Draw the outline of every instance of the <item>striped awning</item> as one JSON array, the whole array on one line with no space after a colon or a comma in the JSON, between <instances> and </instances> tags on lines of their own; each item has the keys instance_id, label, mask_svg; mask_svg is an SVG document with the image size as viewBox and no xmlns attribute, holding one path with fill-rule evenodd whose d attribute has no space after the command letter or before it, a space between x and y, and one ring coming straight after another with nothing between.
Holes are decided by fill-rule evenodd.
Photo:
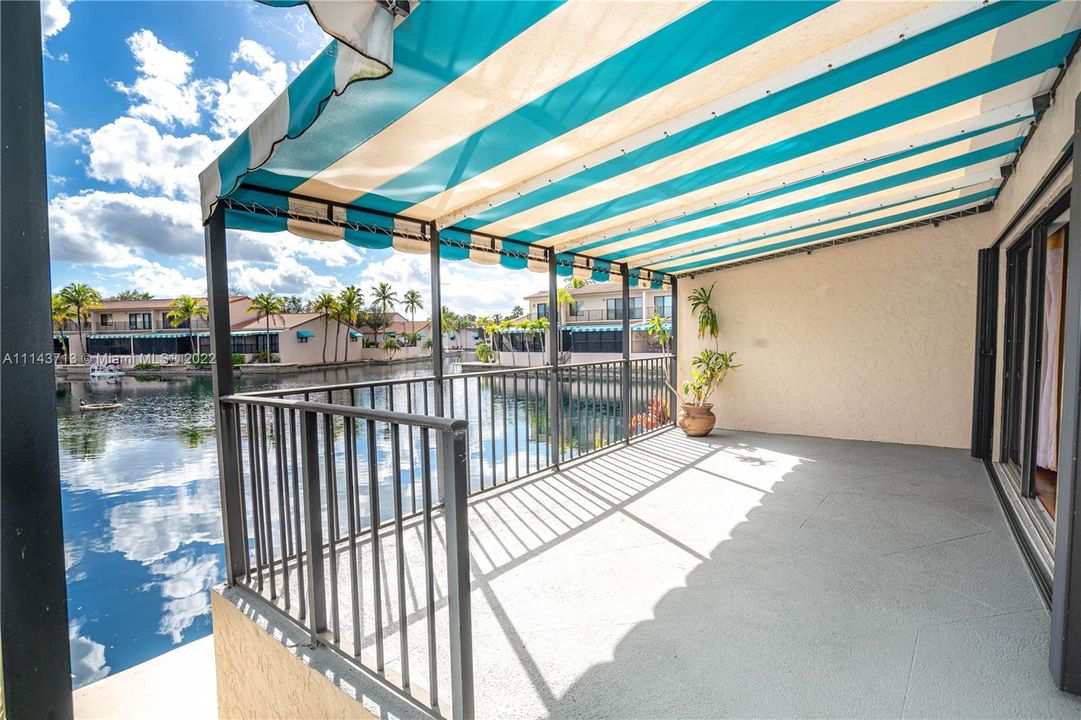
<instances>
[{"instance_id":1,"label":"striped awning","mask_svg":"<svg viewBox=\"0 0 1081 720\"><path fill-rule=\"evenodd\" d=\"M382 79L358 84L351 67L339 67L343 41L336 39L202 176L204 220L224 200L227 225L423 253L436 227L442 256L544 271L547 251L555 252L558 273L607 280L630 268L635 285L658 285L663 278L914 223L978 211L991 204L1076 42L1081 21L1075 2L770 2L767 9L753 2L520 2L416 2L393 18L393 72ZM349 29L317 13L317 19L335 38L350 38Z\"/></svg>"}]
</instances>

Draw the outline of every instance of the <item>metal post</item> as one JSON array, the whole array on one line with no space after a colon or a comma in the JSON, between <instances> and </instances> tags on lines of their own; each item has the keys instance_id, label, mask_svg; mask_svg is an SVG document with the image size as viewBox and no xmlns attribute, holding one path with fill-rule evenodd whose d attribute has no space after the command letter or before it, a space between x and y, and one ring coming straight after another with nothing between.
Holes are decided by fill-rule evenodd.
<instances>
[{"instance_id":1,"label":"metal post","mask_svg":"<svg viewBox=\"0 0 1081 720\"><path fill-rule=\"evenodd\" d=\"M432 351L434 383L434 413L439 416L443 416L444 409L443 394L443 339L441 293L441 267L439 230L433 221L429 226L431 294L431 311Z\"/></svg>"},{"instance_id":2,"label":"metal post","mask_svg":"<svg viewBox=\"0 0 1081 720\"><path fill-rule=\"evenodd\" d=\"M240 412L234 407L225 407L220 398L233 394L234 388L229 305L227 246L224 210L220 202L204 228L206 268L208 292L207 296L210 350L214 358L212 375L217 431L218 468L227 584L232 585L245 573L248 548L242 506L237 425Z\"/></svg>"},{"instance_id":3,"label":"metal post","mask_svg":"<svg viewBox=\"0 0 1081 720\"><path fill-rule=\"evenodd\" d=\"M5 355L0 386L0 574L0 638L3 703L7 718L72 718L71 677L54 377L51 363L53 344L49 307L50 279L40 22L38 2L0 2L3 60L0 70L0 184L8 188L0 200L0 305L3 309L0 340Z\"/></svg>"},{"instance_id":4,"label":"metal post","mask_svg":"<svg viewBox=\"0 0 1081 720\"><path fill-rule=\"evenodd\" d=\"M670 304L671 310L671 334L669 343L671 356L669 373L671 384L669 389L670 397L670 419L675 423L678 411L678 398L676 390L678 383L677 375L678 369L678 355L677 351L678 343L678 308L677 279L674 275L670 279L671 300Z\"/></svg>"},{"instance_id":5,"label":"metal post","mask_svg":"<svg viewBox=\"0 0 1081 720\"><path fill-rule=\"evenodd\" d=\"M559 319L558 296L557 256L554 248L548 250L549 299L548 304L549 326L549 361L550 371L548 401L548 410L550 463L554 468L558 468L561 458L560 419L561 401L559 381L559 354L561 335Z\"/></svg>"},{"instance_id":6,"label":"metal post","mask_svg":"<svg viewBox=\"0 0 1081 720\"><path fill-rule=\"evenodd\" d=\"M323 560L323 536L321 515L322 511L319 474L318 417L316 412L302 411L300 433L303 483L303 507L305 530L305 547L308 560L308 627L313 646L321 641L319 635L327 630L327 618L325 584L325 570Z\"/></svg>"},{"instance_id":7,"label":"metal post","mask_svg":"<svg viewBox=\"0 0 1081 720\"><path fill-rule=\"evenodd\" d=\"M431 300L430 298L432 318L431 322L432 338L433 382L433 411L436 416L444 417L444 376L442 310L441 297L441 263L439 231L434 221L429 224ZM440 502L444 501L442 484L437 484L437 498ZM438 455L444 451L437 445L437 466L440 461ZM430 502L426 497L425 502Z\"/></svg>"},{"instance_id":8,"label":"metal post","mask_svg":"<svg viewBox=\"0 0 1081 720\"><path fill-rule=\"evenodd\" d=\"M621 268L622 309L622 381L621 385L622 433L624 443L629 442L631 435L631 412L630 393L631 383L630 350L630 302L629 265L624 263ZM645 309L643 300L643 316Z\"/></svg>"},{"instance_id":9,"label":"metal post","mask_svg":"<svg viewBox=\"0 0 1081 720\"><path fill-rule=\"evenodd\" d=\"M1079 490L1081 470L1078 454L1081 449L1081 385L1078 380L1081 369L1081 163L1077 162L1077 148L1081 148L1081 94L1075 101L1074 130L1075 159L1072 180L1069 233L1066 251L1069 262L1066 269L1065 326L1063 342L1062 403L1061 408L1059 462L1055 544L1055 561L1052 585L1050 650L1050 668L1054 681L1061 690L1081 694L1081 527L1077 522L1077 514L1081 509Z\"/></svg>"},{"instance_id":10,"label":"metal post","mask_svg":"<svg viewBox=\"0 0 1081 720\"><path fill-rule=\"evenodd\" d=\"M452 717L456 720L471 720L474 716L474 694L470 568L468 540L468 501L469 481L466 464L467 421L459 420L454 423L452 430L440 432L438 461L441 483L444 487L448 586L449 642L451 675Z\"/></svg>"}]
</instances>

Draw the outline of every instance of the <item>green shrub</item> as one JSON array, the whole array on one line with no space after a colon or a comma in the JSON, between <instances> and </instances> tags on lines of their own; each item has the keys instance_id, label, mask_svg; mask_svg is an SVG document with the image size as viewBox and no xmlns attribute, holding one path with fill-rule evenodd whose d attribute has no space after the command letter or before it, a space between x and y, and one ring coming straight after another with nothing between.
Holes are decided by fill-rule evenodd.
<instances>
[{"instance_id":1,"label":"green shrub","mask_svg":"<svg viewBox=\"0 0 1081 720\"><path fill-rule=\"evenodd\" d=\"M150 363L138 363L133 366L133 370L159 370L160 366L156 364Z\"/></svg>"},{"instance_id":2,"label":"green shrub","mask_svg":"<svg viewBox=\"0 0 1081 720\"><path fill-rule=\"evenodd\" d=\"M232 362L234 366L241 365L245 363L245 355L242 353L233 353L231 357L232 357Z\"/></svg>"},{"instance_id":3,"label":"green shrub","mask_svg":"<svg viewBox=\"0 0 1081 720\"><path fill-rule=\"evenodd\" d=\"M260 351L252 356L252 363L264 363L269 362L271 363L280 362L280 356L275 354L268 355L267 351Z\"/></svg>"},{"instance_id":4,"label":"green shrub","mask_svg":"<svg viewBox=\"0 0 1081 720\"><path fill-rule=\"evenodd\" d=\"M477 343L475 350L476 356L478 361L484 363L494 362L496 355L496 353L488 343L482 341Z\"/></svg>"}]
</instances>

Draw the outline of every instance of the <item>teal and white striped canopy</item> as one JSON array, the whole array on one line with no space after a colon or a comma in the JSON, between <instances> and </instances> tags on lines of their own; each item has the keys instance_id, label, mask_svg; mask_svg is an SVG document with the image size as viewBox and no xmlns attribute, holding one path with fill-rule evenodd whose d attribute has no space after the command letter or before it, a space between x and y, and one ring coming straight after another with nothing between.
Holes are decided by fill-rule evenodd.
<instances>
[{"instance_id":1,"label":"teal and white striped canopy","mask_svg":"<svg viewBox=\"0 0 1081 720\"><path fill-rule=\"evenodd\" d=\"M656 285L668 274L678 275L987 207L996 194L1077 41L1081 12L1075 2L678 2L427 1L370 5L392 37L392 73L380 79L358 61L349 27L312 11L336 39L202 175L204 220L222 200L229 227L293 233L365 246L427 253L430 227L440 230L441 256L544 270L546 251L555 250L558 272L607 279L626 264L636 285Z\"/></svg>"}]
</instances>

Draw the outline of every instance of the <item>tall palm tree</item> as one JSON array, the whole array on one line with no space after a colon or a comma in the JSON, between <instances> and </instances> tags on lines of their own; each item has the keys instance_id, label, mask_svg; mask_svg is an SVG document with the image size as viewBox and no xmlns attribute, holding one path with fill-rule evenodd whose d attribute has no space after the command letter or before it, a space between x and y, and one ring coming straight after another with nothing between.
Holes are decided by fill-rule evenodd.
<instances>
[{"instance_id":1,"label":"tall palm tree","mask_svg":"<svg viewBox=\"0 0 1081 720\"><path fill-rule=\"evenodd\" d=\"M73 310L79 336L81 352L85 353L86 349L83 338L83 322L90 318L90 310L101 306L102 297L97 290L83 283L74 282L61 289L60 294L66 304Z\"/></svg>"},{"instance_id":2,"label":"tall palm tree","mask_svg":"<svg viewBox=\"0 0 1081 720\"><path fill-rule=\"evenodd\" d=\"M415 314L416 310L423 309L424 305L420 293L414 289L410 289L404 294L403 299L405 309L410 313L411 329L411 334L416 342Z\"/></svg>"},{"instance_id":3,"label":"tall palm tree","mask_svg":"<svg viewBox=\"0 0 1081 720\"><path fill-rule=\"evenodd\" d=\"M192 321L197 318L208 318L208 307L201 301L185 294L176 298L170 305L171 309L167 315L170 320L171 327L177 328L187 322L188 326L190 346L193 354L197 354L197 349Z\"/></svg>"},{"instance_id":4,"label":"tall palm tree","mask_svg":"<svg viewBox=\"0 0 1081 720\"><path fill-rule=\"evenodd\" d=\"M341 291L338 300L338 316L340 320L344 320L349 328L356 324L360 312L363 306L363 297L361 292L355 285L351 285ZM348 341L347 339L344 361L348 362Z\"/></svg>"},{"instance_id":5,"label":"tall palm tree","mask_svg":"<svg viewBox=\"0 0 1081 720\"><path fill-rule=\"evenodd\" d=\"M385 282L380 282L372 291L374 297L373 302L379 305L383 318L384 328L389 322L389 318L387 317L388 309L393 309L394 305L398 302L398 297L396 292L392 290L390 285Z\"/></svg>"},{"instance_id":6,"label":"tall palm tree","mask_svg":"<svg viewBox=\"0 0 1081 720\"><path fill-rule=\"evenodd\" d=\"M248 310L250 312L254 311L266 319L266 340L265 349L267 362L271 362L270 339L270 320L272 316L276 316L281 317L284 311L284 299L273 292L267 292L258 294L252 298Z\"/></svg>"},{"instance_id":7,"label":"tall palm tree","mask_svg":"<svg viewBox=\"0 0 1081 720\"><path fill-rule=\"evenodd\" d=\"M312 311L323 314L324 324L324 339L322 353L322 357L323 363L326 363L326 355L327 337L330 318L337 315L337 300L330 293L322 293L317 296L312 304ZM337 353L338 337L336 332L335 357L335 361L337 358Z\"/></svg>"},{"instance_id":8,"label":"tall palm tree","mask_svg":"<svg viewBox=\"0 0 1081 720\"><path fill-rule=\"evenodd\" d=\"M64 332L64 324L73 317L71 306L65 301L61 295L56 294L51 297L51 314L54 331L58 332L60 336L63 355L68 355L68 351L67 338Z\"/></svg>"}]
</instances>

